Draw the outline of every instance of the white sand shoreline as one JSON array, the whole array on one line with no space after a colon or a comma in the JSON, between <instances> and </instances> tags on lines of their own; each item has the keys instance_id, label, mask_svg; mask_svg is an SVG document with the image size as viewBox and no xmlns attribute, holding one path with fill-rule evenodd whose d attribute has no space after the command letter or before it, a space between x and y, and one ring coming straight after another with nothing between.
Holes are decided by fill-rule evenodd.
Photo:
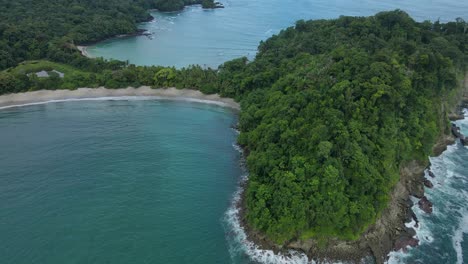
<instances>
[{"instance_id":1,"label":"white sand shoreline","mask_svg":"<svg viewBox=\"0 0 468 264\"><path fill-rule=\"evenodd\" d=\"M143 86L138 88L129 87L124 89L110 89L102 87L96 88L79 88L75 90L44 90L21 93L2 95L0 97L0 109L36 104L50 103L64 101L97 100L108 100L115 99L119 97L123 99L129 99L141 97L151 97L147 99L174 100L179 100L213 104L237 110L240 110L240 105L232 99L220 97L218 94L206 95L197 90L169 88L163 89L153 89L147 86Z\"/></svg>"},{"instance_id":2,"label":"white sand shoreline","mask_svg":"<svg viewBox=\"0 0 468 264\"><path fill-rule=\"evenodd\" d=\"M82 55L89 58L93 58L88 52L87 50L88 46L76 46L76 48L80 51Z\"/></svg>"}]
</instances>

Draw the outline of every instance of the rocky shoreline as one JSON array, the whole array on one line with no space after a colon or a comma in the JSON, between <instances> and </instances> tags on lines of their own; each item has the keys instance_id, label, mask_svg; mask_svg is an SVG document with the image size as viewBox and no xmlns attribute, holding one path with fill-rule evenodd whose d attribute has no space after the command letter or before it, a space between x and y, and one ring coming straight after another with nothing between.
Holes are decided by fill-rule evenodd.
<instances>
[{"instance_id":1,"label":"rocky shoreline","mask_svg":"<svg viewBox=\"0 0 468 264\"><path fill-rule=\"evenodd\" d=\"M427 213L432 213L432 204L424 195L424 186L432 189L432 184L425 176L425 171L432 178L434 174L428 169L429 163L413 160L400 167L400 180L395 187L391 195L391 200L388 208L384 210L380 218L356 241L343 241L336 239L330 239L326 248L321 248L315 240L297 241L291 241L285 246L278 245L269 240L266 236L254 230L249 226L245 217L245 192L242 193L241 198L238 204L241 224L245 231L249 241L251 241L261 249L268 249L288 257L291 249L304 253L311 259L318 261L325 261L332 260L359 263L364 259L371 257L377 264L384 263L388 258L388 252L402 250L407 252L407 247L413 247L418 246L419 242L415 237L416 231L412 228L405 225L415 220L417 228L419 221L411 208L414 204L409 197L413 196L420 199L418 206ZM450 145L454 144L456 139L453 135L443 135L433 147L435 156L439 156ZM249 183L244 183L243 190Z\"/></svg>"},{"instance_id":2,"label":"rocky shoreline","mask_svg":"<svg viewBox=\"0 0 468 264\"><path fill-rule=\"evenodd\" d=\"M424 176L435 177L431 171L429 161L421 161L413 160L400 165L400 179L393 189L388 207L382 213L375 223L356 241L346 241L335 239L329 239L327 247L321 247L315 240L291 241L285 245L278 245L269 240L266 236L251 228L246 220L245 191L241 194L241 198L238 203L240 223L247 235L247 239L255 244L259 249L272 250L277 254L289 256L293 250L306 254L310 260L319 261L342 261L354 263L361 263L363 259L372 258L376 264L381 264L388 260L390 252L402 250L406 252L409 247L419 246L419 240L415 238L416 232L413 228L407 227L407 223L415 222L415 227L419 226L419 222L415 214L411 209L414 204L411 200L412 196L420 199L418 205L425 213L432 214L432 204L424 194L424 187L433 188L432 183ZM465 138L454 125L449 134L442 134L437 141L432 150L434 156L438 156L444 152L448 146L454 144L458 138L464 144ZM465 118L461 109L468 107L468 99L464 94L456 110L447 116L452 120ZM463 92L468 91L468 71L463 82ZM248 185L248 182L243 184Z\"/></svg>"},{"instance_id":3,"label":"rocky shoreline","mask_svg":"<svg viewBox=\"0 0 468 264\"><path fill-rule=\"evenodd\" d=\"M411 209L413 203L410 199L411 196L421 198L420 207L428 213L432 212L432 205L424 195L424 187L427 180L424 176L429 164L428 162L412 161L401 166L400 171L400 180L395 187L391 195L391 200L388 207L383 211L381 216L357 241L344 241L336 239L330 239L326 248L319 246L317 242L313 240L297 241L291 241L285 246L278 245L269 240L266 236L254 230L249 226L245 217L245 193L243 193L239 202L241 223L249 239L261 249L269 249L276 253L288 256L291 249L301 252L307 255L309 259L317 261L344 261L354 263L361 263L362 259L373 258L376 263L384 263L388 258L388 253L394 250L397 251L401 249L406 251L408 246L414 247L418 245L419 241L414 238L415 234L415 230L406 226L405 224L414 220L419 223L414 213ZM447 146L455 143L455 137L449 135L441 137L434 147L438 152L434 154L440 155L445 150Z\"/></svg>"}]
</instances>

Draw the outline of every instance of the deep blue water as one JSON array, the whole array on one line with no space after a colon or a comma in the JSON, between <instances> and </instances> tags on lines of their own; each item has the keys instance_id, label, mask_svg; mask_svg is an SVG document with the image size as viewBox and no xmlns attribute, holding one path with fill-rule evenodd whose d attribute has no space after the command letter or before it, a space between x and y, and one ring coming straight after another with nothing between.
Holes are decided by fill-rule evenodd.
<instances>
[{"instance_id":1,"label":"deep blue water","mask_svg":"<svg viewBox=\"0 0 468 264\"><path fill-rule=\"evenodd\" d=\"M103 42L89 48L89 53L93 56L126 60L138 65L158 65L182 67L192 64L215 67L228 60L244 56L251 58L255 56L259 42L287 27L292 26L298 19L323 19L336 18L341 15L360 16L372 15L380 11L399 9L405 10L418 21L439 19L443 21L453 20L460 16L468 21L468 1L448 0L358 0L354 1L344 0L331 1L325 0L270 1L264 0L221 0L226 8L213 10L204 10L199 6L186 7L183 11L170 13L152 12L155 20L149 23L145 23L140 26L153 34L153 39L143 36L112 40Z\"/></svg>"}]
</instances>

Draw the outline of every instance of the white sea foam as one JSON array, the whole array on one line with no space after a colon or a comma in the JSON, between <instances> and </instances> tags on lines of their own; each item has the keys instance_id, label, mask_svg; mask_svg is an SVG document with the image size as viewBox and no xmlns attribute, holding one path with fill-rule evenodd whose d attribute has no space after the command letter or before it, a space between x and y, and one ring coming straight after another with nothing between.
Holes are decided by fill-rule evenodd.
<instances>
[{"instance_id":1,"label":"white sea foam","mask_svg":"<svg viewBox=\"0 0 468 264\"><path fill-rule=\"evenodd\" d=\"M238 129L234 128L231 129L235 131L234 132L238 135L240 134L240 131ZM239 147L240 146L236 146L235 148Z\"/></svg>"},{"instance_id":2,"label":"white sea foam","mask_svg":"<svg viewBox=\"0 0 468 264\"><path fill-rule=\"evenodd\" d=\"M245 160L241 159L241 166L243 167L244 173L241 177L236 191L233 196L230 206L224 216L224 223L226 226L226 231L230 254L233 261L237 258L245 256L256 263L269 264L315 264L316 262L310 259L303 253L291 250L289 251L287 255L274 253L272 250L268 250L260 249L258 245L249 240L240 220L240 210L239 205L243 191L243 187L248 179L248 174L245 167ZM233 142L233 148L242 154L243 152L242 148L237 144ZM331 262L320 262L323 263L333 263ZM333 262L339 264L343 262Z\"/></svg>"},{"instance_id":3,"label":"white sea foam","mask_svg":"<svg viewBox=\"0 0 468 264\"><path fill-rule=\"evenodd\" d=\"M401 264L406 262L404 262L408 255L408 254L403 252L402 250L398 251L393 251L389 253L389 259L384 263L389 264Z\"/></svg>"},{"instance_id":4,"label":"white sea foam","mask_svg":"<svg viewBox=\"0 0 468 264\"><path fill-rule=\"evenodd\" d=\"M419 228L419 225L417 228L416 225L417 223L416 222L413 218L411 221L412 222L406 223L405 224L405 225L407 228L411 228L415 229L415 230Z\"/></svg>"},{"instance_id":5,"label":"white sea foam","mask_svg":"<svg viewBox=\"0 0 468 264\"><path fill-rule=\"evenodd\" d=\"M241 153L243 152L241 147L239 145L235 143L232 144L232 145L235 150ZM235 131L237 131L236 129Z\"/></svg>"},{"instance_id":6,"label":"white sea foam","mask_svg":"<svg viewBox=\"0 0 468 264\"><path fill-rule=\"evenodd\" d=\"M455 249L457 256L457 264L463 264L463 250L462 246L463 238L463 234L468 234L468 213L465 209L462 213L463 216L458 227L455 231L453 238L453 246Z\"/></svg>"},{"instance_id":7,"label":"white sea foam","mask_svg":"<svg viewBox=\"0 0 468 264\"><path fill-rule=\"evenodd\" d=\"M463 253L462 249L463 233L468 233L468 209L466 202L468 199L468 192L454 187L466 183L466 175L462 175L455 169L461 165L454 157L460 149L459 143L447 147L448 148L440 157L430 157L431 167L431 171L435 174L435 178L429 178L426 171L426 177L436 186L432 189L426 189L425 194L434 204L433 209L433 214L429 215L423 212L419 207L417 203L419 199L412 197L414 203L413 210L419 221L419 228L414 228L415 221L406 224L407 227L413 227L416 231L416 238L420 241L420 245L429 244L434 251L440 248L440 243L446 243L442 239L447 239L447 236L441 239L440 234L453 234L452 240L453 246L457 254L457 263L463 263ZM428 253L423 251L419 252L417 248L409 250L407 254L402 251L396 252L390 252L389 257L388 264L406 263L411 260L411 256L417 252L419 261L421 261L420 257ZM456 229L451 229L452 227L448 225L444 226L439 223L448 223L454 221L458 223ZM467 122L466 118L463 122Z\"/></svg>"},{"instance_id":8,"label":"white sea foam","mask_svg":"<svg viewBox=\"0 0 468 264\"><path fill-rule=\"evenodd\" d=\"M315 263L314 261L310 261L305 254L297 252L291 251L289 257L281 254L276 254L271 250L263 250L261 249L251 241L248 240L247 235L240 221L240 210L239 205L243 191L243 187L248 179L248 174L245 167L244 160L241 158L241 165L244 173L241 177L236 191L233 196L230 206L225 214L224 219L228 235L229 252L233 260L237 257L242 256L246 256L253 261L266 264L304 264ZM232 143L233 148L243 154L242 148L237 143Z\"/></svg>"},{"instance_id":9,"label":"white sea foam","mask_svg":"<svg viewBox=\"0 0 468 264\"><path fill-rule=\"evenodd\" d=\"M265 250L259 249L259 247L252 242L248 240L246 233L240 223L240 215L239 204L243 190L241 186L247 179L247 173L242 178L238 189L234 195L231 205L225 215L225 222L227 225L229 235L228 240L229 246L229 250L232 260L241 255L246 255L253 261L268 264L304 264L315 263L314 261L310 261L305 254L297 252L290 251L290 256L286 256L281 254L276 254L271 250Z\"/></svg>"},{"instance_id":10,"label":"white sea foam","mask_svg":"<svg viewBox=\"0 0 468 264\"><path fill-rule=\"evenodd\" d=\"M440 224L432 220L436 218L444 220L447 217L456 217L456 215L463 216L459 219L457 228L452 230L453 233L452 242L457 255L457 264L463 263L463 252L462 245L464 233L468 233L468 207L464 204L468 199L468 192L464 190L454 189L454 184L466 184L465 176L458 173L453 169L460 163L453 159L454 152L459 150L460 145L455 144L448 147L446 151L439 157L431 157L431 170L437 176L434 178L430 178L426 170L426 176L436 187L433 189L426 189L426 195L428 199L434 202L434 210L432 215L428 215L421 210L418 205L419 199L412 197L414 204L413 209L419 221L418 227L415 226L416 222L413 220L405 225L416 230L415 238L418 239L421 246L430 244L433 250L439 249L439 245L435 243L436 232L440 231L445 232L448 227L441 226ZM246 173L242 178L238 189L234 195L231 205L225 216L225 223L227 224L229 251L233 260L241 256L248 256L252 261L261 263L272 264L277 264L296 263L301 264L316 263L304 254L299 252L291 251L287 255L277 254L270 250L263 250L249 240L240 222L239 202L241 198L242 188L248 177ZM408 258L418 249L411 249L407 254L403 250L391 252L388 259L387 264L408 263ZM243 151L238 145L232 144L235 149L241 152ZM443 206L437 201L444 201ZM428 253L422 252L423 255ZM468 115L468 111L464 112Z\"/></svg>"}]
</instances>

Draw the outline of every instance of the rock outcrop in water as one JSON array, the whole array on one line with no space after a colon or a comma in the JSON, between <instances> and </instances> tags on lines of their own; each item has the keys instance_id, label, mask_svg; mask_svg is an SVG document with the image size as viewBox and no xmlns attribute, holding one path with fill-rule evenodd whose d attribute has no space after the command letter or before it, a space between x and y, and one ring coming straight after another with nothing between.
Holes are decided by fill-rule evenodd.
<instances>
[{"instance_id":1,"label":"rock outcrop in water","mask_svg":"<svg viewBox=\"0 0 468 264\"><path fill-rule=\"evenodd\" d=\"M425 178L423 181L425 187L429 188L433 188L433 186L432 182Z\"/></svg>"},{"instance_id":2,"label":"rock outcrop in water","mask_svg":"<svg viewBox=\"0 0 468 264\"><path fill-rule=\"evenodd\" d=\"M460 139L460 141L464 146L468 145L468 140L461 132L459 127L452 123L451 131L454 136L459 139Z\"/></svg>"},{"instance_id":3,"label":"rock outcrop in water","mask_svg":"<svg viewBox=\"0 0 468 264\"><path fill-rule=\"evenodd\" d=\"M421 209L426 213L431 214L433 211L433 204L428 200L426 196L424 196L419 200L418 204Z\"/></svg>"},{"instance_id":4,"label":"rock outcrop in water","mask_svg":"<svg viewBox=\"0 0 468 264\"><path fill-rule=\"evenodd\" d=\"M430 170L429 169L428 174L429 176L433 178L435 178L435 177L434 173Z\"/></svg>"},{"instance_id":5,"label":"rock outcrop in water","mask_svg":"<svg viewBox=\"0 0 468 264\"><path fill-rule=\"evenodd\" d=\"M402 250L405 252L409 251L408 250L408 247L415 247L419 245L419 240L415 238L414 239L415 233L414 229L409 229L409 230L402 234L400 238L395 242L395 246L394 247L396 251L401 250Z\"/></svg>"}]
</instances>

